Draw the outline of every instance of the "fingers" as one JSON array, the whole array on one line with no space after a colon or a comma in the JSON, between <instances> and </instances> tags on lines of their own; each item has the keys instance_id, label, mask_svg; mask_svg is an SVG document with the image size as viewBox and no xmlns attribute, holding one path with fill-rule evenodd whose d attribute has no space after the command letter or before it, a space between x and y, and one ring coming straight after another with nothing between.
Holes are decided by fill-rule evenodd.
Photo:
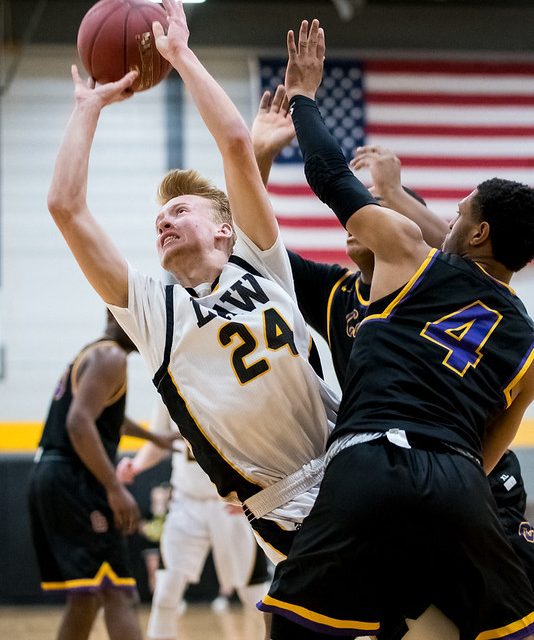
<instances>
[{"instance_id":1,"label":"fingers","mask_svg":"<svg viewBox=\"0 0 534 640\"><path fill-rule=\"evenodd\" d=\"M309 30L308 39L309 42L308 46L308 50L310 54L316 55L318 46L319 38L319 22L317 19L313 19Z\"/></svg>"},{"instance_id":2,"label":"fingers","mask_svg":"<svg viewBox=\"0 0 534 640\"><path fill-rule=\"evenodd\" d=\"M135 532L140 518L140 513L137 507L125 510L119 514L117 526L119 528L127 535L129 535Z\"/></svg>"},{"instance_id":3,"label":"fingers","mask_svg":"<svg viewBox=\"0 0 534 640\"><path fill-rule=\"evenodd\" d=\"M298 40L298 48L295 42L295 36L292 30L288 32L288 52L290 56L299 55L304 55L308 54L324 58L325 52L325 40L324 31L320 26L319 19L313 19L311 24L306 20L302 21L300 26Z\"/></svg>"},{"instance_id":4,"label":"fingers","mask_svg":"<svg viewBox=\"0 0 534 640\"><path fill-rule=\"evenodd\" d=\"M181 2L177 2L174 0L162 0L163 5L167 13L167 14L172 15L176 9L178 4L182 5L181 4Z\"/></svg>"},{"instance_id":5,"label":"fingers","mask_svg":"<svg viewBox=\"0 0 534 640\"><path fill-rule=\"evenodd\" d=\"M289 110L289 99L286 93L285 92L285 86L284 88L284 99L281 106L281 110L287 117Z\"/></svg>"},{"instance_id":6,"label":"fingers","mask_svg":"<svg viewBox=\"0 0 534 640\"><path fill-rule=\"evenodd\" d=\"M286 99L286 94L284 85L278 85L275 92L272 102L271 107L271 111L277 113L281 110L285 97Z\"/></svg>"},{"instance_id":7,"label":"fingers","mask_svg":"<svg viewBox=\"0 0 534 640\"><path fill-rule=\"evenodd\" d=\"M259 108L259 112L267 112L269 108L270 101L271 95L270 91L266 90L263 94L260 101Z\"/></svg>"},{"instance_id":8,"label":"fingers","mask_svg":"<svg viewBox=\"0 0 534 640\"><path fill-rule=\"evenodd\" d=\"M316 51L317 57L324 59L326 50L324 30L323 28L319 28L318 34L318 38L317 49Z\"/></svg>"},{"instance_id":9,"label":"fingers","mask_svg":"<svg viewBox=\"0 0 534 640\"><path fill-rule=\"evenodd\" d=\"M152 28L155 40L156 40L160 37L165 35L165 32L163 27L159 21L154 21L152 24Z\"/></svg>"},{"instance_id":10,"label":"fingers","mask_svg":"<svg viewBox=\"0 0 534 640\"><path fill-rule=\"evenodd\" d=\"M183 2L180 0L162 0L165 9L169 19L174 17L176 18L180 16L185 14L183 7Z\"/></svg>"},{"instance_id":11,"label":"fingers","mask_svg":"<svg viewBox=\"0 0 534 640\"><path fill-rule=\"evenodd\" d=\"M78 70L77 65L73 64L71 66L71 75L73 80L75 84L82 83L82 79L81 78Z\"/></svg>"},{"instance_id":12,"label":"fingers","mask_svg":"<svg viewBox=\"0 0 534 640\"><path fill-rule=\"evenodd\" d=\"M122 78L115 83L116 87L122 91L120 92L128 92L133 84L137 78L140 73L136 70L131 70Z\"/></svg>"},{"instance_id":13,"label":"fingers","mask_svg":"<svg viewBox=\"0 0 534 640\"><path fill-rule=\"evenodd\" d=\"M293 30L289 30L288 32L287 39L287 45L289 58L291 59L295 57L297 53L297 49L295 40L295 36Z\"/></svg>"},{"instance_id":14,"label":"fingers","mask_svg":"<svg viewBox=\"0 0 534 640\"><path fill-rule=\"evenodd\" d=\"M308 41L308 20L303 20L300 27L299 34L298 51L299 55L307 51Z\"/></svg>"}]
</instances>

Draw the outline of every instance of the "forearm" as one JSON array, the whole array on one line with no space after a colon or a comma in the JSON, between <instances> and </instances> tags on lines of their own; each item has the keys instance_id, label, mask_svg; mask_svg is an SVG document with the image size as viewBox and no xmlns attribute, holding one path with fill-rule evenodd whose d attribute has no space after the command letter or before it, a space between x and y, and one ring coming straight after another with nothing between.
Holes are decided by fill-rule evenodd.
<instances>
[{"instance_id":1,"label":"forearm","mask_svg":"<svg viewBox=\"0 0 534 640\"><path fill-rule=\"evenodd\" d=\"M111 490L119 484L115 474L115 469L104 448L100 438L95 423L88 419L77 419L76 422L69 423L67 427L69 437L75 451L83 463L87 468L107 491Z\"/></svg>"},{"instance_id":2,"label":"forearm","mask_svg":"<svg viewBox=\"0 0 534 640\"><path fill-rule=\"evenodd\" d=\"M314 101L303 96L294 96L291 100L290 107L299 145L304 157L306 177L310 186L319 198L333 210L343 226L347 226L347 222L356 211L369 204L378 204L364 186L354 175L350 169L339 145L326 126Z\"/></svg>"},{"instance_id":3,"label":"forearm","mask_svg":"<svg viewBox=\"0 0 534 640\"><path fill-rule=\"evenodd\" d=\"M236 138L249 138L248 128L237 108L223 89L204 67L192 50L184 48L170 56L170 62L178 72L192 97L199 113L214 139L221 152L233 144Z\"/></svg>"},{"instance_id":4,"label":"forearm","mask_svg":"<svg viewBox=\"0 0 534 640\"><path fill-rule=\"evenodd\" d=\"M127 417L125 417L122 426L121 430L122 434L131 437L147 440L154 443L154 435L147 429L136 423Z\"/></svg>"},{"instance_id":5,"label":"forearm","mask_svg":"<svg viewBox=\"0 0 534 640\"><path fill-rule=\"evenodd\" d=\"M132 466L135 476L157 465L170 454L167 450L162 449L151 442L147 442L140 448L132 460Z\"/></svg>"},{"instance_id":6,"label":"forearm","mask_svg":"<svg viewBox=\"0 0 534 640\"><path fill-rule=\"evenodd\" d=\"M62 216L81 210L86 207L87 181L90 152L96 129L101 109L96 103L76 105L68 122L59 150L49 191L48 198L49 209L56 220L60 221Z\"/></svg>"},{"instance_id":7,"label":"forearm","mask_svg":"<svg viewBox=\"0 0 534 640\"><path fill-rule=\"evenodd\" d=\"M261 176L263 184L267 186L271 170L274 160L273 154L263 152L255 148L254 151L256 160Z\"/></svg>"}]
</instances>

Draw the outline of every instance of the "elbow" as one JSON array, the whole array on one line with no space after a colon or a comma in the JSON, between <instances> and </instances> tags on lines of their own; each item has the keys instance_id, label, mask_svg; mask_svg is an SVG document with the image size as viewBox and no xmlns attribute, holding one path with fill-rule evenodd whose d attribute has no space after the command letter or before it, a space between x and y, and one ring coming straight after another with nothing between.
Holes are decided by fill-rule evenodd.
<instances>
[{"instance_id":1,"label":"elbow","mask_svg":"<svg viewBox=\"0 0 534 640\"><path fill-rule=\"evenodd\" d=\"M86 207L85 196L84 192L68 193L59 187L52 186L48 192L47 205L49 212L57 223L65 223L72 219L77 212L81 211Z\"/></svg>"},{"instance_id":2,"label":"elbow","mask_svg":"<svg viewBox=\"0 0 534 640\"><path fill-rule=\"evenodd\" d=\"M406 218L402 218L398 220L398 226L395 235L395 241L399 248L399 252L403 252L408 255L412 255L414 248L415 247L425 242L421 228L414 222Z\"/></svg>"},{"instance_id":3,"label":"elbow","mask_svg":"<svg viewBox=\"0 0 534 640\"><path fill-rule=\"evenodd\" d=\"M73 446L82 442L85 431L86 418L79 412L75 411L69 411L66 420L66 430Z\"/></svg>"},{"instance_id":4,"label":"elbow","mask_svg":"<svg viewBox=\"0 0 534 640\"><path fill-rule=\"evenodd\" d=\"M48 194L47 203L48 209L55 221L65 221L71 216L72 212L61 193L60 190L51 189Z\"/></svg>"}]
</instances>

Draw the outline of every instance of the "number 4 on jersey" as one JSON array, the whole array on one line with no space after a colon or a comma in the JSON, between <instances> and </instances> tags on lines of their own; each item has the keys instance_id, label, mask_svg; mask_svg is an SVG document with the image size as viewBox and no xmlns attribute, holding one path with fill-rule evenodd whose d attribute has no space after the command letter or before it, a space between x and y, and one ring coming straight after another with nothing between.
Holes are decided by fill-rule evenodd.
<instances>
[{"instance_id":1,"label":"number 4 on jersey","mask_svg":"<svg viewBox=\"0 0 534 640\"><path fill-rule=\"evenodd\" d=\"M427 323L421 334L425 338L445 349L448 353L441 363L463 377L469 367L476 367L482 357L482 348L503 317L500 313L486 306L481 301L477 301L468 306L445 316L435 321Z\"/></svg>"}]
</instances>

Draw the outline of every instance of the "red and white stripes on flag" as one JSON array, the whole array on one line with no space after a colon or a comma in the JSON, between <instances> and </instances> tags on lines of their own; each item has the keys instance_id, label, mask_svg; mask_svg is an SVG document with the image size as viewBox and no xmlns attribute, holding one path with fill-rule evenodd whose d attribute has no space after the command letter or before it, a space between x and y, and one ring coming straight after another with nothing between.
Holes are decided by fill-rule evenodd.
<instances>
[{"instance_id":1,"label":"red and white stripes on flag","mask_svg":"<svg viewBox=\"0 0 534 640\"><path fill-rule=\"evenodd\" d=\"M318 102L331 130L337 129L336 137L344 142L345 152L350 142L380 145L389 148L401 158L403 184L421 193L430 208L446 218L455 216L457 202L473 190L480 181L496 176L534 185L534 61L464 60L369 59L329 61ZM347 262L344 250L345 234L328 208L319 202L307 186L301 162L289 162L283 158L273 166L269 189L286 244L305 256L322 261ZM340 91L341 77L332 82L329 73L333 68L356 76L361 71L361 95L359 100L354 82L345 82L346 92ZM362 119L354 125L356 130L353 136L347 136L350 114L349 97L362 112ZM263 88L283 82L283 75L265 73L265 60L260 60ZM283 69L283 63L274 64L270 59L271 69ZM369 185L369 175L362 174L361 179ZM334 99L322 105L329 97Z\"/></svg>"}]
</instances>

